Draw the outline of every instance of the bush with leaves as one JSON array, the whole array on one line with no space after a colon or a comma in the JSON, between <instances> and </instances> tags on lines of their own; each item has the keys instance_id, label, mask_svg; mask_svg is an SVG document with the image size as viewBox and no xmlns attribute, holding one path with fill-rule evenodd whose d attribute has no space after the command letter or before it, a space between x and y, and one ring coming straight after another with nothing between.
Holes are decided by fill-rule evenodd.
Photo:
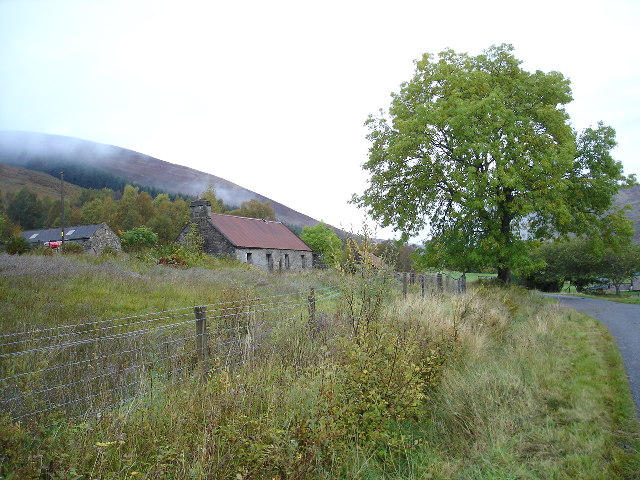
<instances>
[{"instance_id":1,"label":"bush with leaves","mask_svg":"<svg viewBox=\"0 0 640 480\"><path fill-rule=\"evenodd\" d=\"M156 247L151 254L152 258L158 263L164 265L177 267L188 266L195 266L202 258L203 254L202 249L204 240L200 234L195 223L191 223L187 233L181 243L170 243Z\"/></svg>"},{"instance_id":2,"label":"bush with leaves","mask_svg":"<svg viewBox=\"0 0 640 480\"><path fill-rule=\"evenodd\" d=\"M322 222L321 222L312 227L304 226L301 232L300 237L316 254L320 255L321 262L330 265L335 265L342 259L343 247L343 242L331 228Z\"/></svg>"},{"instance_id":3,"label":"bush with leaves","mask_svg":"<svg viewBox=\"0 0 640 480\"><path fill-rule=\"evenodd\" d=\"M6 252L13 255L16 254L22 255L30 250L30 245L28 241L24 238L20 236L13 236L7 240L6 245Z\"/></svg>"},{"instance_id":4,"label":"bush with leaves","mask_svg":"<svg viewBox=\"0 0 640 480\"><path fill-rule=\"evenodd\" d=\"M156 245L158 241L158 235L152 231L149 227L144 226L140 226L124 232L121 235L121 242L124 249L128 251L140 252L141 251Z\"/></svg>"}]
</instances>

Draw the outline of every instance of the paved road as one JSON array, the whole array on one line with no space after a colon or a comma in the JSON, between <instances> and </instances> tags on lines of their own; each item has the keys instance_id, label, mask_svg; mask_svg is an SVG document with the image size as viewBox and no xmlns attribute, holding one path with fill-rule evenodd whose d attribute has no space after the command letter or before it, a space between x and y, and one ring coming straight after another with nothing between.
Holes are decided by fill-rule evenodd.
<instances>
[{"instance_id":1,"label":"paved road","mask_svg":"<svg viewBox=\"0 0 640 480\"><path fill-rule=\"evenodd\" d=\"M638 416L640 419L640 305L618 303L604 300L563 295L545 295L558 299L561 304L592 316L607 326L615 339L622 355L629 380L632 394Z\"/></svg>"}]
</instances>

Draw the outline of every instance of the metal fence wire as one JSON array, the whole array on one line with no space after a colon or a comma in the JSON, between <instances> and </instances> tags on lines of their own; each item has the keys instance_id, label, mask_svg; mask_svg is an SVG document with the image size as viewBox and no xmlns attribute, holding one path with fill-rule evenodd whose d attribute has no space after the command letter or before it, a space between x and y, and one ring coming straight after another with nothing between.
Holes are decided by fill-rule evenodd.
<instances>
[{"instance_id":1,"label":"metal fence wire","mask_svg":"<svg viewBox=\"0 0 640 480\"><path fill-rule=\"evenodd\" d=\"M48 424L71 418L97 413L123 404L133 399L194 377L258 360L263 355L271 334L278 325L315 314L316 305L342 295L340 287L313 288L311 295L306 291L195 306L113 319L101 320L5 334L0 334L0 413L8 414L12 420ZM462 293L461 281L447 275L418 275L402 273L393 275L405 296L408 291L429 295L443 292Z\"/></svg>"},{"instance_id":2,"label":"metal fence wire","mask_svg":"<svg viewBox=\"0 0 640 480\"><path fill-rule=\"evenodd\" d=\"M306 314L309 299L299 292L266 297L252 298L113 319L47 328L0 335L0 412L8 413L13 420L53 423L61 419L79 416L117 406L140 395L184 380L194 375L231 367L257 359L266 339L275 325ZM317 289L314 302L322 302L341 294L336 287Z\"/></svg>"}]
</instances>

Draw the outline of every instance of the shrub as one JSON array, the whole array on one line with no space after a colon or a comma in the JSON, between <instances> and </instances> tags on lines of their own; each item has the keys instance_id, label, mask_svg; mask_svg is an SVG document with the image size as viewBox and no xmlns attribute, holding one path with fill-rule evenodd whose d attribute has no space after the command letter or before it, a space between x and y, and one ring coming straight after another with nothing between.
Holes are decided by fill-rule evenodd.
<instances>
[{"instance_id":1,"label":"shrub","mask_svg":"<svg viewBox=\"0 0 640 480\"><path fill-rule=\"evenodd\" d=\"M27 240L20 236L13 236L7 241L6 246L6 252L13 255L16 254L22 255L30 250L30 245Z\"/></svg>"},{"instance_id":2,"label":"shrub","mask_svg":"<svg viewBox=\"0 0 640 480\"><path fill-rule=\"evenodd\" d=\"M54 255L54 250L48 247L46 247L42 245L38 245L32 249L30 253L33 255L50 256Z\"/></svg>"},{"instance_id":3,"label":"shrub","mask_svg":"<svg viewBox=\"0 0 640 480\"><path fill-rule=\"evenodd\" d=\"M61 248L63 254L79 254L84 252L84 249L82 245L78 243L74 242L65 242Z\"/></svg>"},{"instance_id":4,"label":"shrub","mask_svg":"<svg viewBox=\"0 0 640 480\"><path fill-rule=\"evenodd\" d=\"M110 246L106 246L100 251L100 255L104 257L116 257L118 253L115 249Z\"/></svg>"},{"instance_id":5,"label":"shrub","mask_svg":"<svg viewBox=\"0 0 640 480\"><path fill-rule=\"evenodd\" d=\"M194 253L184 246L175 243L171 243L155 247L151 253L151 258L157 263L162 265L178 267L187 266L194 266L201 255L197 253Z\"/></svg>"},{"instance_id":6,"label":"shrub","mask_svg":"<svg viewBox=\"0 0 640 480\"><path fill-rule=\"evenodd\" d=\"M130 230L126 231L121 234L121 241L124 249L130 251L134 251L138 252L146 248L154 247L158 241L158 235L152 231L149 227L141 226Z\"/></svg>"}]
</instances>

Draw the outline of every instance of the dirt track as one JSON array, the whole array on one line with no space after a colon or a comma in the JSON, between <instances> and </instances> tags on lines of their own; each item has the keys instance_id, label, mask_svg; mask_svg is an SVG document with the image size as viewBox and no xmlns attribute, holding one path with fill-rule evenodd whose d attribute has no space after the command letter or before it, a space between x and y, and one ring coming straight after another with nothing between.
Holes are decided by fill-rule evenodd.
<instances>
[{"instance_id":1,"label":"dirt track","mask_svg":"<svg viewBox=\"0 0 640 480\"><path fill-rule=\"evenodd\" d=\"M563 295L545 295L557 299L562 305L590 315L607 326L615 339L622 355L629 380L632 394L638 416L640 419L640 305L618 303L604 300Z\"/></svg>"}]
</instances>

